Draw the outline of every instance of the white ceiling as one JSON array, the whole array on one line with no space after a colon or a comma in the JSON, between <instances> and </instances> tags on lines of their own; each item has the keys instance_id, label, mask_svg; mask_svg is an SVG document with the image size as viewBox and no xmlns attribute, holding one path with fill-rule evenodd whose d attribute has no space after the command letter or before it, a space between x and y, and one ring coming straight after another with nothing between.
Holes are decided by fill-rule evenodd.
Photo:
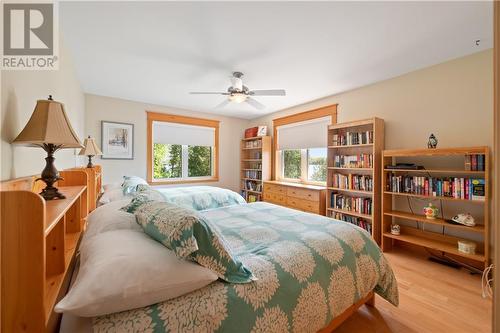
<instances>
[{"instance_id":1,"label":"white ceiling","mask_svg":"<svg viewBox=\"0 0 500 333\"><path fill-rule=\"evenodd\" d=\"M85 92L180 108L246 118L252 118L399 75L417 69L476 52L492 47L492 3L487 2L225 2L61 2L60 7L61 28L65 42L73 56L79 78ZM244 83L251 89L286 89L287 97L261 97L255 98L267 106L265 110L258 111L245 104L231 104L222 109L214 109L225 97L189 95L188 91L225 91L230 84L229 77L234 70L245 72ZM481 39L480 47L475 45L475 39Z\"/></svg>"}]
</instances>

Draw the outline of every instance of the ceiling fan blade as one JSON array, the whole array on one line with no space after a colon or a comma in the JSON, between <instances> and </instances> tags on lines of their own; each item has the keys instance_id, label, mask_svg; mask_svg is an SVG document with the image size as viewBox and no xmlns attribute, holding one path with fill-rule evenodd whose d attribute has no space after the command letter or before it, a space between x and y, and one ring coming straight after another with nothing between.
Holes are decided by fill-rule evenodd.
<instances>
[{"instance_id":1,"label":"ceiling fan blade","mask_svg":"<svg viewBox=\"0 0 500 333\"><path fill-rule=\"evenodd\" d=\"M223 108L231 102L227 99L225 99L225 100L213 108L215 109L219 109Z\"/></svg>"},{"instance_id":2,"label":"ceiling fan blade","mask_svg":"<svg viewBox=\"0 0 500 333\"><path fill-rule=\"evenodd\" d=\"M253 107L259 110L263 110L265 107L265 106L256 100L250 97L246 97L248 98L244 101Z\"/></svg>"},{"instance_id":3,"label":"ceiling fan blade","mask_svg":"<svg viewBox=\"0 0 500 333\"><path fill-rule=\"evenodd\" d=\"M276 89L274 90L253 90L249 92L249 95L256 96L285 96L286 94L285 90L281 89Z\"/></svg>"},{"instance_id":4,"label":"ceiling fan blade","mask_svg":"<svg viewBox=\"0 0 500 333\"><path fill-rule=\"evenodd\" d=\"M225 92L191 92L188 94L210 94L214 95L212 94L223 95L229 95L229 93Z\"/></svg>"}]
</instances>

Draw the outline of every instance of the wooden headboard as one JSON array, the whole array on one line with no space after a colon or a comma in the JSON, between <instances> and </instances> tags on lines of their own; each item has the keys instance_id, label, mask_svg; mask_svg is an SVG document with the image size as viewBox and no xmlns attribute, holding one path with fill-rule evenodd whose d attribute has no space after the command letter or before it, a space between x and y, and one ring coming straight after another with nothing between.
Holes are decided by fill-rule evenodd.
<instances>
[{"instance_id":1,"label":"wooden headboard","mask_svg":"<svg viewBox=\"0 0 500 333\"><path fill-rule=\"evenodd\" d=\"M0 200L1 274L0 332L54 332L58 328L60 315L54 313L53 309L58 300L65 295L74 267L78 244L85 227L89 201L88 192L96 190L88 188L88 174L82 170L65 170L60 173L64 179L58 182L57 186L67 199L46 201L38 194L44 186L44 182L36 181L36 176L26 177L0 182Z\"/></svg>"}]
</instances>

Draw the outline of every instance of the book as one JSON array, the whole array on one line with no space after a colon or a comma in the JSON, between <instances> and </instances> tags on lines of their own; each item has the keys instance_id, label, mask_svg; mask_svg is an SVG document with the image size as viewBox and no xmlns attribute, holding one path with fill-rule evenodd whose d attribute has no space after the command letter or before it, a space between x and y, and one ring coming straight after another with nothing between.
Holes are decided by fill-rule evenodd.
<instances>
[{"instance_id":1,"label":"book","mask_svg":"<svg viewBox=\"0 0 500 333\"><path fill-rule=\"evenodd\" d=\"M474 200L484 201L485 199L485 180L483 179L473 179L471 180L472 186L472 192L471 199Z\"/></svg>"}]
</instances>

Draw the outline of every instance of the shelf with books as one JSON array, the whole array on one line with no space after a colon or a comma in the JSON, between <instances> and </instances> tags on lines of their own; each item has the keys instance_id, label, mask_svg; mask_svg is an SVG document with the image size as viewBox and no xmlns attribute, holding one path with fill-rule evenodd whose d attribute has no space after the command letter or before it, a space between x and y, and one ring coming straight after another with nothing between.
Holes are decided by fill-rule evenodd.
<instances>
[{"instance_id":1,"label":"shelf with books","mask_svg":"<svg viewBox=\"0 0 500 333\"><path fill-rule=\"evenodd\" d=\"M382 194L382 251L390 251L398 241L428 248L450 255L453 261L483 269L488 265L489 261L489 151L488 147L458 147L458 148L387 150L382 152L383 171L381 188ZM429 218L424 215L415 214L414 210L417 205L423 206L433 202L440 202L435 207L439 213L435 218ZM398 158L402 158L404 162L432 164L433 168L411 169L391 169L386 166L398 164ZM451 217L470 212L474 218L475 226L470 226L449 223ZM475 243L476 249L474 253L465 253L458 250L459 240ZM397 235L391 233L391 226L399 224L401 232ZM446 165L442 169L435 165ZM398 196L407 200L397 200Z\"/></svg>"},{"instance_id":2,"label":"shelf with books","mask_svg":"<svg viewBox=\"0 0 500 333\"><path fill-rule=\"evenodd\" d=\"M241 140L240 150L241 160L240 174L241 184L241 191L242 195L248 202L261 201L262 199L263 180L269 180L271 176L271 136L261 136L263 137L246 138Z\"/></svg>"},{"instance_id":3,"label":"shelf with books","mask_svg":"<svg viewBox=\"0 0 500 333\"><path fill-rule=\"evenodd\" d=\"M349 223L357 225L368 231L376 241L380 242L380 167L381 153L384 143L384 121L379 118L371 118L362 120L330 125L328 129L327 186L327 216ZM369 200L369 211L353 211L351 204L357 200ZM336 201L339 197L349 203L345 206L341 205Z\"/></svg>"}]
</instances>

